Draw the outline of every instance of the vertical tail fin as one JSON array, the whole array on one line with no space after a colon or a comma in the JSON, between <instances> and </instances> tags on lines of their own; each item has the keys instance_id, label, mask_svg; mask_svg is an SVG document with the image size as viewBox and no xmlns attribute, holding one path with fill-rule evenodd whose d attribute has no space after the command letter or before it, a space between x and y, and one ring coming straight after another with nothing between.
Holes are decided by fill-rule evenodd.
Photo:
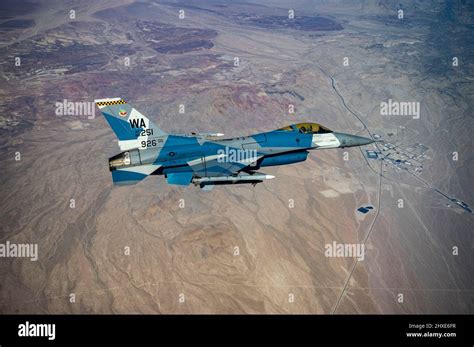
<instances>
[{"instance_id":1,"label":"vertical tail fin","mask_svg":"<svg viewBox=\"0 0 474 347\"><path fill-rule=\"evenodd\" d=\"M95 99L96 104L118 138L121 150L127 150L133 148L141 148L142 141L146 141L150 138L162 137L168 135L151 121L121 98Z\"/></svg>"}]
</instances>

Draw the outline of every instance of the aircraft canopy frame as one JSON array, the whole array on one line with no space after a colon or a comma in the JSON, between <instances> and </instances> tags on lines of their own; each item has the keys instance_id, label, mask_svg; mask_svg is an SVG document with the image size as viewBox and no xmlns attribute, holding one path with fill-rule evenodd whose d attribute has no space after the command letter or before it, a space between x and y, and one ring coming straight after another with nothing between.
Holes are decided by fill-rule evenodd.
<instances>
[{"instance_id":1,"label":"aircraft canopy frame","mask_svg":"<svg viewBox=\"0 0 474 347\"><path fill-rule=\"evenodd\" d=\"M299 123L291 125L277 129L279 131L297 131L304 134L315 134L332 133L333 131L317 123L309 122L302 122L304 123Z\"/></svg>"}]
</instances>

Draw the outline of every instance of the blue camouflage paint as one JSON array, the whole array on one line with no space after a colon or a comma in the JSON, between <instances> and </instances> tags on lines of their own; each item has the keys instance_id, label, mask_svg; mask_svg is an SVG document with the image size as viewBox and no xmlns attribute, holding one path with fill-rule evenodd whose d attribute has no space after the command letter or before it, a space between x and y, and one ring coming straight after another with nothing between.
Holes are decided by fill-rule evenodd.
<instances>
[{"instance_id":1,"label":"blue camouflage paint","mask_svg":"<svg viewBox=\"0 0 474 347\"><path fill-rule=\"evenodd\" d=\"M114 131L120 141L131 140L137 139L137 134L144 129L140 128L132 129L128 121L121 120L106 113L102 113L108 122L110 126Z\"/></svg>"},{"instance_id":2,"label":"blue camouflage paint","mask_svg":"<svg viewBox=\"0 0 474 347\"><path fill-rule=\"evenodd\" d=\"M191 182L193 176L193 172L186 172L182 173L171 173L167 174L167 180L169 184L182 185L189 185Z\"/></svg>"},{"instance_id":3,"label":"blue camouflage paint","mask_svg":"<svg viewBox=\"0 0 474 347\"><path fill-rule=\"evenodd\" d=\"M297 152L265 157L262 161L260 165L261 167L285 165L291 164L304 161L307 159L308 154L307 150L302 152Z\"/></svg>"},{"instance_id":4,"label":"blue camouflage paint","mask_svg":"<svg viewBox=\"0 0 474 347\"><path fill-rule=\"evenodd\" d=\"M176 135L168 134L120 98L96 100L98 106L119 140L119 144L124 151L108 160L114 183L120 185L137 183L149 175L166 175L168 184L187 185L194 181L204 185L236 183L246 183L244 179L253 184L269 178L266 175L255 171L261 167L284 165L305 161L308 155L308 151L317 148L335 148L342 144L347 147L369 144L373 140L353 135L336 133L316 123L298 123L280 129L248 136L229 139L223 139L202 135ZM232 161L234 152L243 154ZM140 170L145 173L132 172ZM144 124L149 128L142 128ZM320 143L318 139L324 139Z\"/></svg>"},{"instance_id":5,"label":"blue camouflage paint","mask_svg":"<svg viewBox=\"0 0 474 347\"><path fill-rule=\"evenodd\" d=\"M118 185L123 185L134 184L142 180L147 177L147 175L133 172L129 171L119 170L113 170L112 173L113 182Z\"/></svg>"}]
</instances>

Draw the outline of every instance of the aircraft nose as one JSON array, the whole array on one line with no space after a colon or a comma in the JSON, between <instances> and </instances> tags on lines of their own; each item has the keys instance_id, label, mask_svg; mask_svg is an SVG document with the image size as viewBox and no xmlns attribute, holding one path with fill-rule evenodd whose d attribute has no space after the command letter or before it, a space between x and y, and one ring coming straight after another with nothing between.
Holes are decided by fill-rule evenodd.
<instances>
[{"instance_id":1,"label":"aircraft nose","mask_svg":"<svg viewBox=\"0 0 474 347\"><path fill-rule=\"evenodd\" d=\"M339 141L340 143L340 147L344 147L361 146L373 143L375 141L374 140L360 136L341 133L335 133L335 135Z\"/></svg>"}]
</instances>

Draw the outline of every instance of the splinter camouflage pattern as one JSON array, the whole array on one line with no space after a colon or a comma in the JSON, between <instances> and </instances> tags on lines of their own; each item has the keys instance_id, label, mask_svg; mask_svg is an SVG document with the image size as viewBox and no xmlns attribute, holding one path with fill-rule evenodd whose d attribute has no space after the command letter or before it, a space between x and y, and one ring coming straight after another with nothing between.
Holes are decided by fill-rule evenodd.
<instances>
[{"instance_id":1,"label":"splinter camouflage pattern","mask_svg":"<svg viewBox=\"0 0 474 347\"><path fill-rule=\"evenodd\" d=\"M168 134L159 128L150 120L120 98L107 99L95 100L96 104L118 138L121 153L109 159L109 165L114 183L120 185L135 184L150 175L164 175L169 184L186 185L192 183L206 189L222 184L239 184L246 183L255 184L274 177L256 171L263 167L289 164L305 161L310 149L341 148L371 144L373 140L358 136L334 132L316 123L298 123L275 130L243 137L225 139L219 138L224 134L202 134L176 135Z\"/></svg>"}]
</instances>

